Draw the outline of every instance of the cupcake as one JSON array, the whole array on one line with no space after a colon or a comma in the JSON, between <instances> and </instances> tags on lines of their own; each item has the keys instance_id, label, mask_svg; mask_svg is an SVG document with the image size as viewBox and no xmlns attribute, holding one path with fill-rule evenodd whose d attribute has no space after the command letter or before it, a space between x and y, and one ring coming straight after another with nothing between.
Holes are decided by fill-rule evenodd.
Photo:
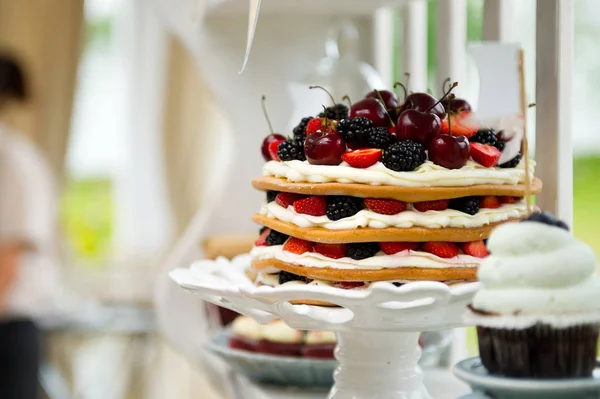
<instances>
[{"instance_id":1,"label":"cupcake","mask_svg":"<svg viewBox=\"0 0 600 399\"><path fill-rule=\"evenodd\" d=\"M306 358L325 359L334 359L334 351L336 346L337 340L335 333L328 331L306 331L305 336L304 345L302 351L302 356Z\"/></svg>"},{"instance_id":2,"label":"cupcake","mask_svg":"<svg viewBox=\"0 0 600 399\"><path fill-rule=\"evenodd\" d=\"M565 224L546 213L535 213L521 222L502 225L493 231L487 243L491 255L483 261L477 274L483 286L473 299L468 318L477 328L480 356L483 364L491 374L509 377L532 378L567 378L591 376L596 363L597 343L600 324L600 281L595 274L596 261L592 249L584 243L575 239Z\"/></svg>"}]
</instances>

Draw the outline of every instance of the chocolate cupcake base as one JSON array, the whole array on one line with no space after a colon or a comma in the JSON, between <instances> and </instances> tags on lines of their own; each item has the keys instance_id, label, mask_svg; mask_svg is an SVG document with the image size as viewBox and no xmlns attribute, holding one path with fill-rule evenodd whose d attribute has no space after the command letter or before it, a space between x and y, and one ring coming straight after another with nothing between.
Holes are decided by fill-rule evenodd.
<instances>
[{"instance_id":1,"label":"chocolate cupcake base","mask_svg":"<svg viewBox=\"0 0 600 399\"><path fill-rule=\"evenodd\" d=\"M480 356L482 363L491 374L508 377L529 378L545 378L549 379L583 377L590 377L595 367L597 346L600 325L596 324L581 325L565 328L556 328L546 324L539 324L525 329L506 329L477 326Z\"/></svg>"}]
</instances>

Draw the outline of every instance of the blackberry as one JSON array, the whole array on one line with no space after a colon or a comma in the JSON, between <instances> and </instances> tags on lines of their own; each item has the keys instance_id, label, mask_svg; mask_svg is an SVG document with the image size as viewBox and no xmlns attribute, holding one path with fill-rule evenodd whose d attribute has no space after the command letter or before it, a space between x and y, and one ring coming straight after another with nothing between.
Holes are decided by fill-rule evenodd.
<instances>
[{"instance_id":1,"label":"blackberry","mask_svg":"<svg viewBox=\"0 0 600 399\"><path fill-rule=\"evenodd\" d=\"M365 259L374 256L379 250L379 244L375 242L368 242L366 243L355 243L347 244L347 256L353 259L358 260Z\"/></svg>"},{"instance_id":2,"label":"blackberry","mask_svg":"<svg viewBox=\"0 0 600 399\"><path fill-rule=\"evenodd\" d=\"M569 231L568 225L564 222L555 218L554 216L549 213L545 212L536 212L531 214L528 218L521 220L521 222L536 222L546 224L552 226L558 227L563 229Z\"/></svg>"},{"instance_id":3,"label":"blackberry","mask_svg":"<svg viewBox=\"0 0 600 399\"><path fill-rule=\"evenodd\" d=\"M259 231L259 235L263 233L267 228L266 226L262 226Z\"/></svg>"},{"instance_id":4,"label":"blackberry","mask_svg":"<svg viewBox=\"0 0 600 399\"><path fill-rule=\"evenodd\" d=\"M275 200L276 196L280 193L279 192L270 190L266 192L266 196L267 202L271 202Z\"/></svg>"},{"instance_id":5,"label":"blackberry","mask_svg":"<svg viewBox=\"0 0 600 399\"><path fill-rule=\"evenodd\" d=\"M400 287L404 285L406 283L394 282L392 284L397 287Z\"/></svg>"},{"instance_id":6,"label":"blackberry","mask_svg":"<svg viewBox=\"0 0 600 399\"><path fill-rule=\"evenodd\" d=\"M388 168L395 171L412 171L422 164L426 161L426 155L425 150L422 144L409 140L391 144L386 151L385 149L382 159L382 163Z\"/></svg>"},{"instance_id":7,"label":"blackberry","mask_svg":"<svg viewBox=\"0 0 600 399\"><path fill-rule=\"evenodd\" d=\"M310 117L305 117L301 119L300 123L295 127L293 128L293 132L294 138L301 139L305 139L306 137L306 129L308 122L314 118Z\"/></svg>"},{"instance_id":8,"label":"blackberry","mask_svg":"<svg viewBox=\"0 0 600 399\"><path fill-rule=\"evenodd\" d=\"M268 246L279 245L283 245L285 241L289 238L289 236L271 229L271 231L270 232L265 239L266 242Z\"/></svg>"},{"instance_id":9,"label":"blackberry","mask_svg":"<svg viewBox=\"0 0 600 399\"><path fill-rule=\"evenodd\" d=\"M372 148L376 148L385 149L395 142L395 136L389 132L387 128L383 127L375 127L369 132L367 138L368 146Z\"/></svg>"},{"instance_id":10,"label":"blackberry","mask_svg":"<svg viewBox=\"0 0 600 399\"><path fill-rule=\"evenodd\" d=\"M327 217L331 220L337 220L355 215L357 213L363 208L362 200L357 198L346 196L331 196L327 198L327 208L326 213Z\"/></svg>"},{"instance_id":11,"label":"blackberry","mask_svg":"<svg viewBox=\"0 0 600 399\"><path fill-rule=\"evenodd\" d=\"M306 277L297 275L281 270L279 273L279 284L283 284L292 281L302 281L307 282L307 278Z\"/></svg>"},{"instance_id":12,"label":"blackberry","mask_svg":"<svg viewBox=\"0 0 600 399\"><path fill-rule=\"evenodd\" d=\"M451 199L449 203L449 208L457 210L466 213L470 215L476 215L479 211L479 197L463 197L459 198Z\"/></svg>"},{"instance_id":13,"label":"blackberry","mask_svg":"<svg viewBox=\"0 0 600 399\"><path fill-rule=\"evenodd\" d=\"M280 143L278 147L277 154L282 161L298 160L302 161L307 160L304 151L304 139L291 139Z\"/></svg>"},{"instance_id":14,"label":"blackberry","mask_svg":"<svg viewBox=\"0 0 600 399\"><path fill-rule=\"evenodd\" d=\"M318 117L325 117L331 120L340 120L348 117L349 109L345 104L338 103L333 106L325 108L325 112L318 113Z\"/></svg>"},{"instance_id":15,"label":"blackberry","mask_svg":"<svg viewBox=\"0 0 600 399\"><path fill-rule=\"evenodd\" d=\"M337 125L338 133L340 136L346 143L360 145L366 145L367 143L368 136L372 129L372 121L364 117L358 117L351 119L343 119L339 121Z\"/></svg>"},{"instance_id":16,"label":"blackberry","mask_svg":"<svg viewBox=\"0 0 600 399\"><path fill-rule=\"evenodd\" d=\"M504 163L499 165L500 168L513 168L517 166L520 162L522 158L522 154L520 153L512 159Z\"/></svg>"},{"instance_id":17,"label":"blackberry","mask_svg":"<svg viewBox=\"0 0 600 399\"><path fill-rule=\"evenodd\" d=\"M495 146L497 142L496 132L492 129L479 129L476 134L472 136L469 140L471 142L477 142L483 144L487 144Z\"/></svg>"},{"instance_id":18,"label":"blackberry","mask_svg":"<svg viewBox=\"0 0 600 399\"><path fill-rule=\"evenodd\" d=\"M495 146L499 151L503 152L503 151L505 147L505 142L500 141L496 141L498 142L495 145Z\"/></svg>"}]
</instances>

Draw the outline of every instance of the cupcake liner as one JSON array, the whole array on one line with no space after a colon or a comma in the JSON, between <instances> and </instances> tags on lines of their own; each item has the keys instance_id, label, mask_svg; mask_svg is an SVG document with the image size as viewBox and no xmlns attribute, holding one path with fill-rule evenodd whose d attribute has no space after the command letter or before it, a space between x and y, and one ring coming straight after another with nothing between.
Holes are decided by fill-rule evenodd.
<instances>
[{"instance_id":1,"label":"cupcake liner","mask_svg":"<svg viewBox=\"0 0 600 399\"><path fill-rule=\"evenodd\" d=\"M597 346L600 324L585 324L563 328L558 328L545 324L537 324L531 327L523 329L497 328L482 326L477 327L480 355L482 363L491 374L508 377L529 378L567 378L590 377L596 365L596 358Z\"/></svg>"}]
</instances>

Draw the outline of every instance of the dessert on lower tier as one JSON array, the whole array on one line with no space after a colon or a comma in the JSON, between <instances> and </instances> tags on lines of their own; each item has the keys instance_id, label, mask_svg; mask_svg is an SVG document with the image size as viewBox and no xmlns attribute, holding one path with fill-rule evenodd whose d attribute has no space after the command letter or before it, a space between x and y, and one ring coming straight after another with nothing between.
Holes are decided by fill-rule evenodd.
<instances>
[{"instance_id":1,"label":"dessert on lower tier","mask_svg":"<svg viewBox=\"0 0 600 399\"><path fill-rule=\"evenodd\" d=\"M525 197L541 192L542 182L534 176L534 163L518 153L509 154L515 146L507 146L503 134L477 124L468 104L461 100L464 107L452 108L456 101L450 93L453 84L440 100L426 93L411 93L401 102L393 92L374 90L367 98L352 105L334 104L315 116L303 118L288 139L272 134L263 141L262 153L266 161L262 176L253 180L254 187L266 192L266 201L252 218L262 229L251 253L253 262L247 273L256 284L274 286L297 284L322 285L347 289L364 289L377 282L384 281L400 285L412 281L438 281L451 284L476 280L478 266L487 255L486 240L496 226L525 218L531 212ZM319 303L308 298L298 303Z\"/></svg>"}]
</instances>

